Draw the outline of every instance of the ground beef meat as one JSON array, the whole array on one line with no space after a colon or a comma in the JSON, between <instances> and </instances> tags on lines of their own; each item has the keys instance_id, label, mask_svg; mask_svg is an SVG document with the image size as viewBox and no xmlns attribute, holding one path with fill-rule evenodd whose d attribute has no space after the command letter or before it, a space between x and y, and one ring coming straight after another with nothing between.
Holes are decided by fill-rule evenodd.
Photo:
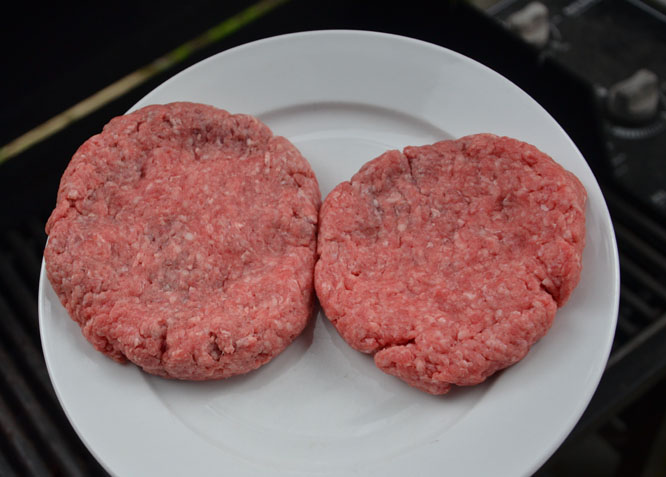
<instances>
[{"instance_id":1,"label":"ground beef meat","mask_svg":"<svg viewBox=\"0 0 666 477\"><path fill-rule=\"evenodd\" d=\"M56 206L46 226L49 238L45 253L47 276L69 314L80 326L84 335L97 349L118 361L130 360L149 373L174 378L198 380L223 378L253 370L281 352L303 329L314 308L313 271L315 259L317 218L320 196L317 181L308 163L287 139L273 136L268 127L249 115L237 115L209 106L189 102L150 106L112 120L101 133L89 139L78 149L62 178Z\"/></svg>"},{"instance_id":2,"label":"ground beef meat","mask_svg":"<svg viewBox=\"0 0 666 477\"><path fill-rule=\"evenodd\" d=\"M585 236L585 191L578 179L536 148L511 138L481 134L429 145L388 152L364 165L351 181L340 184L329 194L321 208L315 285L323 310L343 337L354 349L373 354L376 366L418 388L433 394L444 394L454 385L473 385L523 358L531 346L549 330L557 308L565 303L579 280Z\"/></svg>"}]
</instances>

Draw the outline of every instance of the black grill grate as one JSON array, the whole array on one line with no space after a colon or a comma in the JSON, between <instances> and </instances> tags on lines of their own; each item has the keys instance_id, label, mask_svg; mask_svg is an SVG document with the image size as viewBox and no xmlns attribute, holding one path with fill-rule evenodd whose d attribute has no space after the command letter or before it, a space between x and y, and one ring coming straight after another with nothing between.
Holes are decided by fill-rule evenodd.
<instances>
[{"instance_id":1,"label":"black grill grate","mask_svg":"<svg viewBox=\"0 0 666 477\"><path fill-rule=\"evenodd\" d=\"M624 346L635 346L634 339L648 327L656 331L666 326L666 257L664 249L666 242L666 230L655 220L610 190L603 190L612 216L618 244L621 274L621 297L618 324L614 345L614 352L619 350Z\"/></svg>"},{"instance_id":2,"label":"black grill grate","mask_svg":"<svg viewBox=\"0 0 666 477\"><path fill-rule=\"evenodd\" d=\"M38 284L42 252L46 237L43 231L43 225L37 218L28 222L21 228L4 231L0 239L0 344L0 388L4 391L0 397L0 432L3 437L0 447L0 476L31 475L42 476L51 475L74 476L105 475L105 473L80 442L60 407L49 379L41 351L36 303L36 292Z\"/></svg>"}]
</instances>

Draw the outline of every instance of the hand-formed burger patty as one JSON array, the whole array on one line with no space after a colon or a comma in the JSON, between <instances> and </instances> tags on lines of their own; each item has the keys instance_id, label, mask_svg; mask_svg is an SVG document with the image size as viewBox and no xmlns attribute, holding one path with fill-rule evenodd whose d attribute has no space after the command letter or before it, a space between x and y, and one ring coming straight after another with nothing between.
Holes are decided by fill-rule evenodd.
<instances>
[{"instance_id":1,"label":"hand-formed burger patty","mask_svg":"<svg viewBox=\"0 0 666 477\"><path fill-rule=\"evenodd\" d=\"M198 380L223 378L253 370L277 355L302 331L314 307L313 275L320 194L312 169L294 146L283 137L274 137L268 127L249 115L234 115L210 106L188 103L149 106L111 121L100 134L91 138L76 152L62 178L56 206L45 228L50 237L44 254L49 280L71 317L81 326L84 335L97 349L118 361L130 360L150 373L174 378Z\"/></svg>"},{"instance_id":2,"label":"hand-formed burger patty","mask_svg":"<svg viewBox=\"0 0 666 477\"><path fill-rule=\"evenodd\" d=\"M481 134L421 147L408 147L402 152L390 151L364 165L351 180L335 187L321 207L318 247L320 257L315 270L315 285L323 310L346 341L358 351L373 353L376 366L416 387L433 394L446 393L452 385L473 385L523 358L533 344L547 333L558 307L566 302L580 278L582 252L585 238L585 190L577 178L534 147L510 138Z\"/></svg>"}]
</instances>

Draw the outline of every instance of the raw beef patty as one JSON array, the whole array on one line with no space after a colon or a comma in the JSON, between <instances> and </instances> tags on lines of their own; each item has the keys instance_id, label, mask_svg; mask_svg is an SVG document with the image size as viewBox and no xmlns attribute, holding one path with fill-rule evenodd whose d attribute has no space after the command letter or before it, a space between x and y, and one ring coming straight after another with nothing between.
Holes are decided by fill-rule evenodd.
<instances>
[{"instance_id":1,"label":"raw beef patty","mask_svg":"<svg viewBox=\"0 0 666 477\"><path fill-rule=\"evenodd\" d=\"M534 147L510 138L481 134L421 147L407 147L403 152L389 151L364 165L350 181L337 185L321 207L315 285L322 308L345 340L356 350L373 354L378 368L432 394L444 394L454 385L475 385L499 370L519 361L550 327L557 308L565 303L579 280L585 233L585 190L577 178Z\"/></svg>"},{"instance_id":2,"label":"raw beef patty","mask_svg":"<svg viewBox=\"0 0 666 477\"><path fill-rule=\"evenodd\" d=\"M314 299L313 276L316 247L316 232L320 193L312 169L294 146L283 137L274 137L268 127L249 115L234 115L210 106L188 103L149 106L111 121L101 133L80 146L62 177L56 206L45 228L49 236L45 257L49 280L71 317L79 324L84 335L96 348L117 361L132 361L149 373L173 378L199 380L222 378L254 370L281 352L303 329L312 312Z\"/></svg>"}]
</instances>

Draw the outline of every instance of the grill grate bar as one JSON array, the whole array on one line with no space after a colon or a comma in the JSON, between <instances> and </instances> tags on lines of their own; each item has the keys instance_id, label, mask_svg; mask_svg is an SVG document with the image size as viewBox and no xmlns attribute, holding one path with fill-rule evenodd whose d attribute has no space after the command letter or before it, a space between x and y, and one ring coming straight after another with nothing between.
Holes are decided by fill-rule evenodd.
<instances>
[{"instance_id":1,"label":"grill grate bar","mask_svg":"<svg viewBox=\"0 0 666 477\"><path fill-rule=\"evenodd\" d=\"M12 467L9 462L5 459L4 454L3 452L0 452L0 475L4 477L11 477L19 475L12 469Z\"/></svg>"},{"instance_id":2,"label":"grill grate bar","mask_svg":"<svg viewBox=\"0 0 666 477\"><path fill-rule=\"evenodd\" d=\"M616 336L613 343L613 347L622 346L635 335L641 331L641 327L630 320L624 319L618 319L617 324Z\"/></svg>"},{"instance_id":3,"label":"grill grate bar","mask_svg":"<svg viewBox=\"0 0 666 477\"><path fill-rule=\"evenodd\" d=\"M44 476L53 474L49 470L47 463L43 460L41 455L34 447L31 443L31 439L26 436L24 432L24 427L15 419L14 414L8 406L6 402L3 394L0 394L0 431L4 437L3 442L11 449L7 454L15 459L14 463L17 473L25 475L35 475Z\"/></svg>"},{"instance_id":4,"label":"grill grate bar","mask_svg":"<svg viewBox=\"0 0 666 477\"><path fill-rule=\"evenodd\" d=\"M18 269L24 276L25 281L31 289L35 289L39 281L39 276L41 265L39 258L40 255L36 255L33 250L32 242L35 240L31 237L21 234L15 230L10 230L3 236L6 240L7 248L10 256L16 259L16 265Z\"/></svg>"},{"instance_id":5,"label":"grill grate bar","mask_svg":"<svg viewBox=\"0 0 666 477\"><path fill-rule=\"evenodd\" d=\"M44 228L44 223L35 217L31 217L25 224L26 228L26 233L30 236L36 239L33 245L33 251L38 258L39 256L40 265L41 269L41 259L43 252L46 240L46 234Z\"/></svg>"},{"instance_id":6,"label":"grill grate bar","mask_svg":"<svg viewBox=\"0 0 666 477\"><path fill-rule=\"evenodd\" d=\"M33 429L32 436L39 436L41 439L32 439L31 443L40 455L46 454L50 457L49 461L57 460L66 475L84 477L72 456L74 455L66 445L67 437L62 427L58 427L46 409L43 402L30 387L3 346L0 346L0 361L4 364L0 369L0 378L4 383L4 389L10 390L8 397L13 397L19 415L23 418L29 429Z\"/></svg>"},{"instance_id":7,"label":"grill grate bar","mask_svg":"<svg viewBox=\"0 0 666 477\"><path fill-rule=\"evenodd\" d=\"M642 211L634 206L627 200L619 196L610 188L607 187L603 189L603 194L613 219L614 225L618 222L622 225L632 230L641 230L643 241L649 242L651 246L660 251L666 241L666 228L649 217Z\"/></svg>"},{"instance_id":8,"label":"grill grate bar","mask_svg":"<svg viewBox=\"0 0 666 477\"><path fill-rule=\"evenodd\" d=\"M614 226L615 231L618 238L619 247L625 253L630 253L645 262L644 264L652 268L659 267L660 271L666 272L666 257L643 240L630 230L623 225L616 222Z\"/></svg>"},{"instance_id":9,"label":"grill grate bar","mask_svg":"<svg viewBox=\"0 0 666 477\"><path fill-rule=\"evenodd\" d=\"M2 286L3 294L7 299L10 304L11 308L15 310L21 319L21 323L31 335L36 342L39 342L39 337L38 322L37 301L35 295L22 283L21 279L4 254L0 254L0 286Z\"/></svg>"},{"instance_id":10,"label":"grill grate bar","mask_svg":"<svg viewBox=\"0 0 666 477\"><path fill-rule=\"evenodd\" d=\"M653 339L654 336L660 333L663 334L666 329L666 314L664 314L651 324L640 331L637 336L626 345L610 356L607 364L606 369L610 368L621 362L626 356L636 351L646 342ZM661 352L662 355L666 356L666 353Z\"/></svg>"},{"instance_id":11,"label":"grill grate bar","mask_svg":"<svg viewBox=\"0 0 666 477\"><path fill-rule=\"evenodd\" d=\"M51 400L58 401L52 387L43 359L41 350L20 326L16 317L11 311L3 297L0 295L0 314L3 318L0 322L0 331L4 339L9 341L8 351L12 356L14 362L18 364L21 369L25 371L24 376L33 378L39 388L40 392L45 394Z\"/></svg>"},{"instance_id":12,"label":"grill grate bar","mask_svg":"<svg viewBox=\"0 0 666 477\"><path fill-rule=\"evenodd\" d=\"M623 277L625 273L640 282L641 286L649 290L661 300L666 303L666 288L662 283L658 281L649 274L641 267L630 258L623 253L620 253L620 264Z\"/></svg>"},{"instance_id":13,"label":"grill grate bar","mask_svg":"<svg viewBox=\"0 0 666 477\"><path fill-rule=\"evenodd\" d=\"M621 284L621 299L626 305L635 310L645 317L647 321L653 321L657 317L659 310L647 303L636 294L636 293L626 286Z\"/></svg>"}]
</instances>

